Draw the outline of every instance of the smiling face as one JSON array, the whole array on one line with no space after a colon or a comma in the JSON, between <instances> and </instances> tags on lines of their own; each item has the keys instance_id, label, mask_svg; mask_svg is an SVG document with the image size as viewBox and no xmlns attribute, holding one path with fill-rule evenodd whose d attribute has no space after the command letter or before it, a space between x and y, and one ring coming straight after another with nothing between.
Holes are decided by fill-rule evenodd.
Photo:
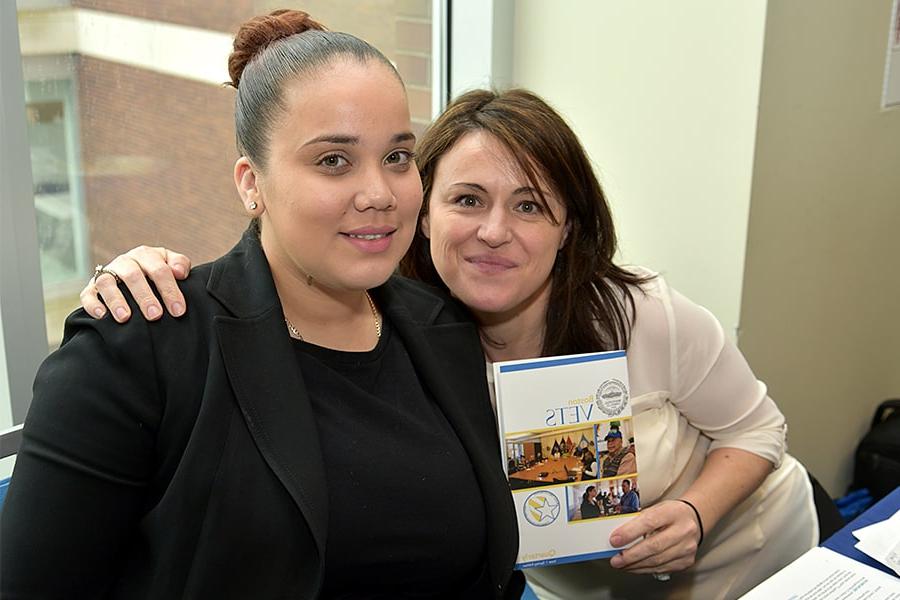
<instances>
[{"instance_id":1,"label":"smiling face","mask_svg":"<svg viewBox=\"0 0 900 600\"><path fill-rule=\"evenodd\" d=\"M414 143L405 91L395 74L377 61L360 62L350 59L339 59L310 77L305 77L284 86L284 114L271 127L265 170L256 168L244 157L235 166L235 180L246 205L255 202L261 219L263 247L275 275L313 281L320 287L341 291L357 291L381 285L391 275L410 243L422 199L421 182L412 157Z\"/></svg>"},{"instance_id":2,"label":"smiling face","mask_svg":"<svg viewBox=\"0 0 900 600\"><path fill-rule=\"evenodd\" d=\"M546 205L520 168L511 152L491 134L477 131L463 136L438 162L429 199L428 213L422 220L423 234L430 239L431 256L438 274L453 294L469 307L481 322L515 316L529 309L545 310L552 280L551 275L558 251L565 241L566 209L546 183L540 183Z\"/></svg>"},{"instance_id":3,"label":"smiling face","mask_svg":"<svg viewBox=\"0 0 900 600\"><path fill-rule=\"evenodd\" d=\"M623 440L619 437L612 437L607 439L607 449L610 454L614 454L620 451L623 445Z\"/></svg>"}]
</instances>

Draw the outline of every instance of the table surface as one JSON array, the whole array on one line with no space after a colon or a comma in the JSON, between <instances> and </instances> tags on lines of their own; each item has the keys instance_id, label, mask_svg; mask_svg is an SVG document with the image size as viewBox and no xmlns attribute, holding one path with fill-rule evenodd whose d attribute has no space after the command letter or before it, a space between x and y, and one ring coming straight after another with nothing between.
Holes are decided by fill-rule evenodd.
<instances>
[{"instance_id":1,"label":"table surface","mask_svg":"<svg viewBox=\"0 0 900 600\"><path fill-rule=\"evenodd\" d=\"M855 544L859 541L853 536L852 531L857 530L874 523L882 521L892 516L900 507L900 485L895 490L882 499L825 541L821 545L836 552L890 574L897 576L890 568L856 549Z\"/></svg>"},{"instance_id":2,"label":"table surface","mask_svg":"<svg viewBox=\"0 0 900 600\"><path fill-rule=\"evenodd\" d=\"M551 458L533 466L516 472L509 475L510 479L518 479L539 482L553 482L555 479L564 481L568 479L570 473L574 473L575 478L579 480L583 469L583 465L580 459L576 457L563 457L557 459ZM547 473L542 478L540 473Z\"/></svg>"}]
</instances>

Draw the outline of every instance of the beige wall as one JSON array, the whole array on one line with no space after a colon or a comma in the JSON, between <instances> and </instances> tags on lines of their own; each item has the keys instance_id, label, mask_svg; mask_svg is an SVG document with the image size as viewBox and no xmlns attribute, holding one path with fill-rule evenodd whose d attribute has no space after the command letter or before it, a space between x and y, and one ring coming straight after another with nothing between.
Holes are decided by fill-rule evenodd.
<instances>
[{"instance_id":1,"label":"beige wall","mask_svg":"<svg viewBox=\"0 0 900 600\"><path fill-rule=\"evenodd\" d=\"M879 401L900 392L900 233L900 109L881 110L880 101L892 0L850 1L792 0L769 2L741 320L740 346L788 418L790 449L817 475L832 495L842 495L851 475L853 451Z\"/></svg>"},{"instance_id":2,"label":"beige wall","mask_svg":"<svg viewBox=\"0 0 900 600\"><path fill-rule=\"evenodd\" d=\"M766 4L764 0L729 2L707 0L622 2L615 0L586 0L549 3L543 0L518 0L515 5L514 81L543 95L569 119L594 161L609 196L619 228L622 260L662 271L676 288L712 310L732 335L738 325L751 181Z\"/></svg>"}]
</instances>

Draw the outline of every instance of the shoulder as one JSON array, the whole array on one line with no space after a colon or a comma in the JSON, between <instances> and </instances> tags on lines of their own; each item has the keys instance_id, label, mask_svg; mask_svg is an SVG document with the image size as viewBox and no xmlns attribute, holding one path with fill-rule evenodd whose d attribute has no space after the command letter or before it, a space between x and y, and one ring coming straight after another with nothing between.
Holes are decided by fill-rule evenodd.
<instances>
[{"instance_id":1,"label":"shoulder","mask_svg":"<svg viewBox=\"0 0 900 600\"><path fill-rule=\"evenodd\" d=\"M142 372L155 361L150 357L166 352L166 347L171 348L169 340L179 348L192 347L203 337L202 331L210 326L209 310L219 311L218 305L206 291L206 284L209 277L210 265L202 265L191 270L190 276L178 284L185 297L189 309L184 317L176 318L165 312L159 320L150 322L144 319L136 302L124 284L120 284L120 289L132 312L132 318L124 323L118 323L108 314L101 319L94 319L81 308L67 316L60 352L67 357L67 364L76 364L101 354L119 366ZM186 341L192 342L186 346L181 345Z\"/></svg>"},{"instance_id":2,"label":"shoulder","mask_svg":"<svg viewBox=\"0 0 900 600\"><path fill-rule=\"evenodd\" d=\"M723 330L717 319L709 310L670 287L664 276L643 267L630 267L629 270L649 279L639 286L631 286L635 307L635 320L632 334L655 337L659 342L659 336L670 339L683 337L687 339L707 338L719 345L723 337Z\"/></svg>"},{"instance_id":3,"label":"shoulder","mask_svg":"<svg viewBox=\"0 0 900 600\"><path fill-rule=\"evenodd\" d=\"M180 282L179 286L183 292L197 297L208 296L207 287L217 261L213 261L196 266L192 268L188 277Z\"/></svg>"},{"instance_id":4,"label":"shoulder","mask_svg":"<svg viewBox=\"0 0 900 600\"><path fill-rule=\"evenodd\" d=\"M695 371L699 374L708 369L710 364L716 360L726 342L724 332L719 322L710 311L671 288L663 275L638 267L640 273L655 275L639 287L634 286L634 314L629 351L629 370L652 387L677 385L682 376Z\"/></svg>"},{"instance_id":5,"label":"shoulder","mask_svg":"<svg viewBox=\"0 0 900 600\"><path fill-rule=\"evenodd\" d=\"M181 285L190 310L178 319L165 314L159 321L149 322L142 317L132 296L122 288L133 315L127 323L119 324L108 315L102 319L94 319L81 308L66 318L64 337L60 347L47 357L36 374L33 399L28 418L32 431L58 427L63 422L74 436L82 435L86 427L93 428L92 439L101 440L123 463L139 457L130 455L128 437L149 447L154 443L151 439L162 421L168 393L175 388L184 392L186 383L204 380L199 374L211 346L208 342L212 335L211 301L204 290L209 268L201 265ZM187 402L174 403L174 414L189 408ZM104 451L93 441L86 439L84 443L100 454ZM84 448L82 442L70 438L69 448ZM215 307L213 314L222 310Z\"/></svg>"},{"instance_id":6,"label":"shoulder","mask_svg":"<svg viewBox=\"0 0 900 600\"><path fill-rule=\"evenodd\" d=\"M642 353L644 349L658 349L667 348L671 329L671 305L667 283L661 274L641 266L628 266L627 271L645 280L640 285L627 285L633 303L630 307L631 328L628 352L630 356L634 352Z\"/></svg>"},{"instance_id":7,"label":"shoulder","mask_svg":"<svg viewBox=\"0 0 900 600\"><path fill-rule=\"evenodd\" d=\"M220 300L214 295L210 293L209 286L218 260L194 267L187 278L178 282L180 290L184 296L189 309L185 315L189 317L192 312L204 313L210 311L219 312L223 310L223 306ZM183 318L174 319L169 317L173 322L181 322Z\"/></svg>"}]
</instances>

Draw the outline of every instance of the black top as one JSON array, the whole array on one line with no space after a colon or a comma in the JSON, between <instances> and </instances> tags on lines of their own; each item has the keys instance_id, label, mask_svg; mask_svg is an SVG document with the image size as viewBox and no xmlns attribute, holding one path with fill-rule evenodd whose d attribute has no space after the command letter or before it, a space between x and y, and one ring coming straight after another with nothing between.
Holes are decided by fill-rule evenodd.
<instances>
[{"instance_id":1,"label":"black top","mask_svg":"<svg viewBox=\"0 0 900 600\"><path fill-rule=\"evenodd\" d=\"M385 319L382 337L370 352L342 352L297 341L295 346L316 418L328 485L329 537L326 552L323 596L347 598L376 596L399 597L406 593L419 597L458 597L478 580L484 567L485 517L482 495L468 456L443 413L424 390L402 342Z\"/></svg>"},{"instance_id":2,"label":"black top","mask_svg":"<svg viewBox=\"0 0 900 600\"><path fill-rule=\"evenodd\" d=\"M596 503L596 499L593 503L586 498L583 498L581 505L581 518L584 519L595 518L601 516L600 510Z\"/></svg>"},{"instance_id":3,"label":"black top","mask_svg":"<svg viewBox=\"0 0 900 600\"><path fill-rule=\"evenodd\" d=\"M211 598L229 600L320 597L326 553L330 545L328 484L316 420L265 257L256 237L248 233L230 253L210 265L197 267L182 285L190 311L178 320L165 315L155 323L136 318L121 326L108 317L97 322L80 309L67 320L65 340L40 368L14 474L0 518L0 596L5 600L41 598L116 598L139 600L165 598ZM458 436L480 485L485 521L487 577L495 598L520 598L524 584L521 573L512 573L518 548L515 509L498 455L499 442L489 400L477 331L448 297L396 276L371 293L405 347L419 378Z\"/></svg>"}]
</instances>

